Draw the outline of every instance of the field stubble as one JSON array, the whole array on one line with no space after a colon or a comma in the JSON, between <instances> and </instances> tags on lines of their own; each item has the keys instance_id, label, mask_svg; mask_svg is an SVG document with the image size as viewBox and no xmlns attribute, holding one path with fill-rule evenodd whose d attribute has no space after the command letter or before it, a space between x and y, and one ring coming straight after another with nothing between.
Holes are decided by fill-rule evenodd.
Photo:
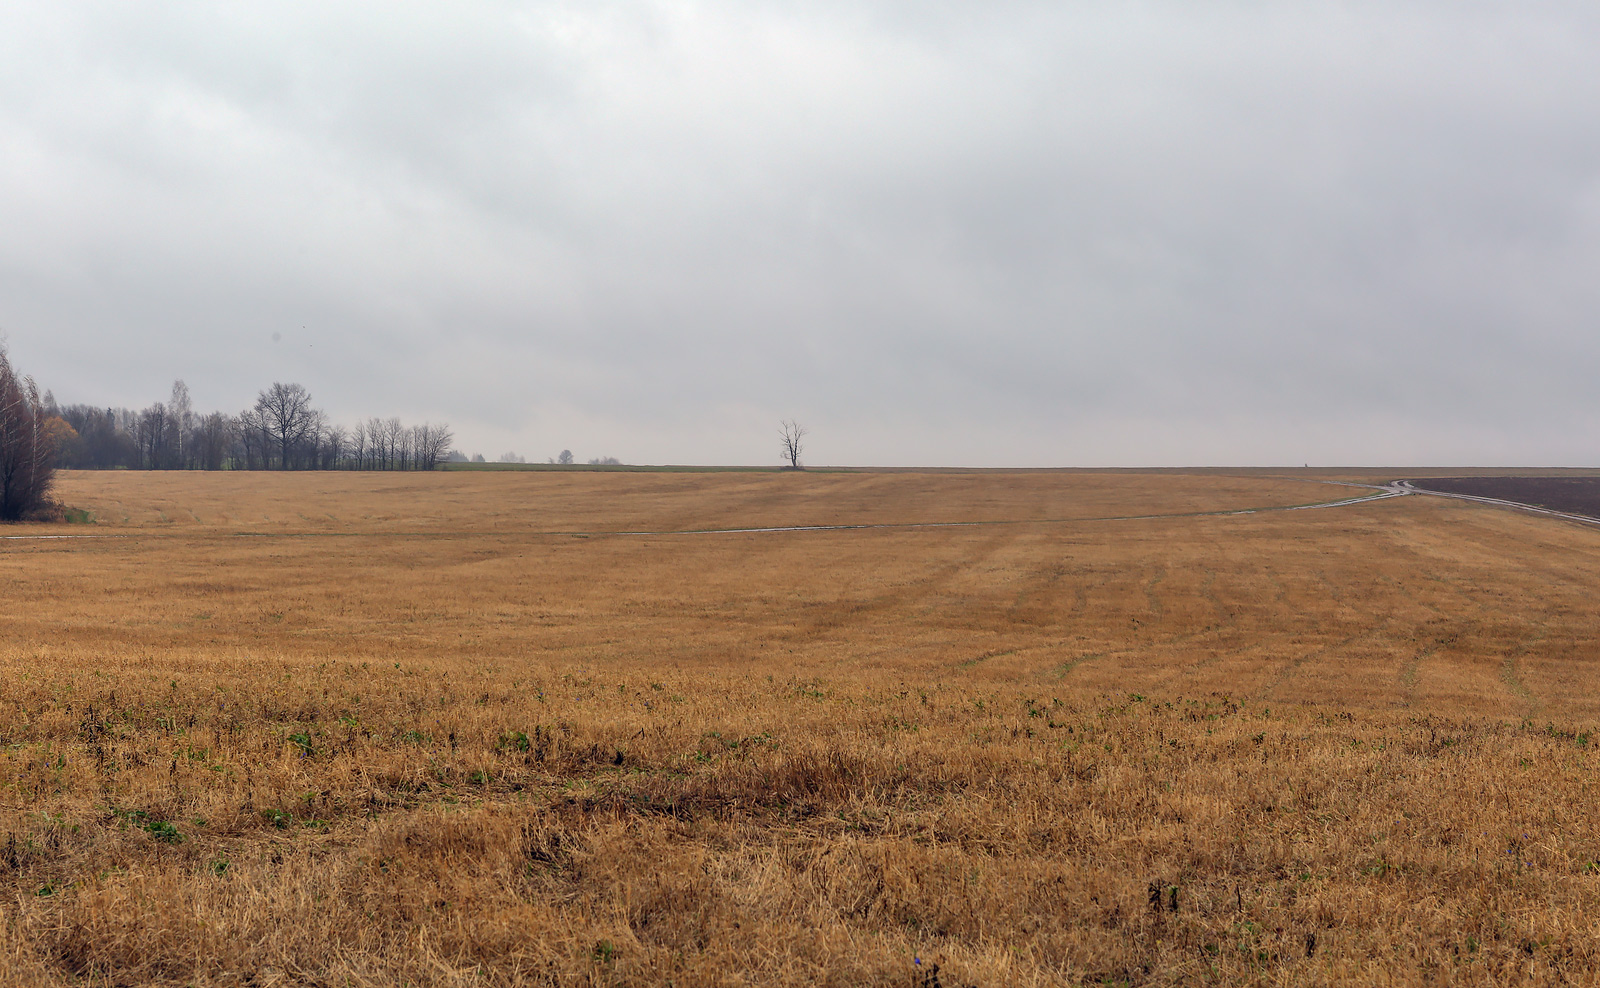
<instances>
[{"instance_id":1,"label":"field stubble","mask_svg":"<svg viewBox=\"0 0 1600 988\"><path fill-rule=\"evenodd\" d=\"M4 543L0 551L0 745L0 984L880 984L900 985L1585 983L1596 980L1600 842L1592 827L1599 533L1570 524L1418 496L1317 511L1196 515L1341 496L1304 480L1211 474L525 474L421 476L67 475L62 495L101 521L53 531L127 538ZM973 527L675 536L601 534L770 525L983 521Z\"/></svg>"}]
</instances>

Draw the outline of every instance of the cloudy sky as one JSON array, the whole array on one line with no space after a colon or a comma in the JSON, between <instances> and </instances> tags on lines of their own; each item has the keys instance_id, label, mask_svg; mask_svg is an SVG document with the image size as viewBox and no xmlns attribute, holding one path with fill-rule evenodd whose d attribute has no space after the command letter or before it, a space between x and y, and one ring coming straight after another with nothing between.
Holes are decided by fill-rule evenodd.
<instances>
[{"instance_id":1,"label":"cloudy sky","mask_svg":"<svg viewBox=\"0 0 1600 988\"><path fill-rule=\"evenodd\" d=\"M863 0L742 2L160 3L0 0L0 324L14 363L64 400L142 408L186 379L198 409L240 410L273 380L302 382L336 421L379 415L449 423L467 452L618 457L641 463L776 463L779 419L803 422L813 465L1592 464L1600 461L1600 6L1435 0L1330 3Z\"/></svg>"}]
</instances>

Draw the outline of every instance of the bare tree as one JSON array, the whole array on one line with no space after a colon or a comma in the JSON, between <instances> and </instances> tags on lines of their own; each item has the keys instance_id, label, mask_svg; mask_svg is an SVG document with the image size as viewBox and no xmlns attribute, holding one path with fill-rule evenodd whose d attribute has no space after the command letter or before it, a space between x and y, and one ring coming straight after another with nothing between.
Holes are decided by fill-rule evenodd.
<instances>
[{"instance_id":1,"label":"bare tree","mask_svg":"<svg viewBox=\"0 0 1600 988\"><path fill-rule=\"evenodd\" d=\"M557 463L564 465L571 465L574 461L573 453L568 449L562 450L557 459Z\"/></svg>"},{"instance_id":2,"label":"bare tree","mask_svg":"<svg viewBox=\"0 0 1600 988\"><path fill-rule=\"evenodd\" d=\"M382 470L403 469L403 425L397 417L391 417L385 420L378 420L381 432Z\"/></svg>"},{"instance_id":3,"label":"bare tree","mask_svg":"<svg viewBox=\"0 0 1600 988\"><path fill-rule=\"evenodd\" d=\"M213 412L203 417L197 418L191 441L193 463L199 468L205 470L222 470L239 431L238 421L220 412Z\"/></svg>"},{"instance_id":4,"label":"bare tree","mask_svg":"<svg viewBox=\"0 0 1600 988\"><path fill-rule=\"evenodd\" d=\"M37 387L31 378L17 376L11 366L5 350L0 346L0 520L14 521L46 506L54 477L54 455L49 432L44 423L43 404Z\"/></svg>"},{"instance_id":5,"label":"bare tree","mask_svg":"<svg viewBox=\"0 0 1600 988\"><path fill-rule=\"evenodd\" d=\"M446 457L453 439L453 435L447 425L432 425L426 423L416 429L416 439L414 443L414 469L431 470L436 468Z\"/></svg>"},{"instance_id":6,"label":"bare tree","mask_svg":"<svg viewBox=\"0 0 1600 988\"><path fill-rule=\"evenodd\" d=\"M145 469L163 469L169 466L170 419L165 405L158 401L139 414L135 435L140 451L141 462Z\"/></svg>"},{"instance_id":7,"label":"bare tree","mask_svg":"<svg viewBox=\"0 0 1600 988\"><path fill-rule=\"evenodd\" d=\"M266 449L266 430L262 425L261 416L253 407L241 412L238 417L239 425L238 441L241 464L244 469L251 470L265 469L268 461Z\"/></svg>"},{"instance_id":8,"label":"bare tree","mask_svg":"<svg viewBox=\"0 0 1600 988\"><path fill-rule=\"evenodd\" d=\"M179 469L189 469L193 457L188 447L195 421L189 389L183 380L174 380L170 399L166 406L169 430L167 446L172 465Z\"/></svg>"},{"instance_id":9,"label":"bare tree","mask_svg":"<svg viewBox=\"0 0 1600 988\"><path fill-rule=\"evenodd\" d=\"M368 419L365 427L368 449L368 469L387 469L386 429L383 420L374 417Z\"/></svg>"},{"instance_id":10,"label":"bare tree","mask_svg":"<svg viewBox=\"0 0 1600 988\"><path fill-rule=\"evenodd\" d=\"M351 432L349 442L350 456L356 470L362 470L367 468L367 459L369 451L367 432L365 425L358 422Z\"/></svg>"},{"instance_id":11,"label":"bare tree","mask_svg":"<svg viewBox=\"0 0 1600 988\"><path fill-rule=\"evenodd\" d=\"M790 469L801 470L800 458L803 450L802 438L808 434L806 430L793 420L788 420L781 423L780 429L782 458L788 461Z\"/></svg>"},{"instance_id":12,"label":"bare tree","mask_svg":"<svg viewBox=\"0 0 1600 988\"><path fill-rule=\"evenodd\" d=\"M321 468L326 469L337 469L349 451L349 437L344 427L336 425L323 431L321 446Z\"/></svg>"},{"instance_id":13,"label":"bare tree","mask_svg":"<svg viewBox=\"0 0 1600 988\"><path fill-rule=\"evenodd\" d=\"M415 450L416 432L415 427L408 428L404 426L398 418L391 418L391 431L396 440L396 463L398 470L410 470Z\"/></svg>"},{"instance_id":14,"label":"bare tree","mask_svg":"<svg viewBox=\"0 0 1600 988\"><path fill-rule=\"evenodd\" d=\"M324 438L330 426L326 414L320 410L312 410L311 420L295 450L296 456L296 464L307 469L322 469L321 457L324 449Z\"/></svg>"},{"instance_id":15,"label":"bare tree","mask_svg":"<svg viewBox=\"0 0 1600 988\"><path fill-rule=\"evenodd\" d=\"M293 456L315 428L321 424L311 404L311 397L306 389L298 384L284 384L275 382L271 387L259 394L255 407L264 430L279 457L278 469L289 470L294 462Z\"/></svg>"}]
</instances>

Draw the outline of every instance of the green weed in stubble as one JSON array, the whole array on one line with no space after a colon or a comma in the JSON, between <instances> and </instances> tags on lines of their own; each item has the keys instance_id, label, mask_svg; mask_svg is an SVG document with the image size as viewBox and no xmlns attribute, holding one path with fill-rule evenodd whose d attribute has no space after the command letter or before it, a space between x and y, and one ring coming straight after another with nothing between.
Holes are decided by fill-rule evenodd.
<instances>
[{"instance_id":1,"label":"green weed in stubble","mask_svg":"<svg viewBox=\"0 0 1600 988\"><path fill-rule=\"evenodd\" d=\"M181 844L185 839L182 833L169 821L150 821L145 828L156 841L163 843L173 845Z\"/></svg>"},{"instance_id":2,"label":"green weed in stubble","mask_svg":"<svg viewBox=\"0 0 1600 988\"><path fill-rule=\"evenodd\" d=\"M112 808L113 815L120 820L123 827L133 826L146 831L158 842L171 845L181 844L185 838L175 825L169 821L154 816L146 811L137 809L122 809Z\"/></svg>"},{"instance_id":3,"label":"green weed in stubble","mask_svg":"<svg viewBox=\"0 0 1600 988\"><path fill-rule=\"evenodd\" d=\"M496 750L502 753L513 751L524 753L530 752L532 746L529 737L525 732L518 731L507 734L502 734L497 741Z\"/></svg>"}]
</instances>

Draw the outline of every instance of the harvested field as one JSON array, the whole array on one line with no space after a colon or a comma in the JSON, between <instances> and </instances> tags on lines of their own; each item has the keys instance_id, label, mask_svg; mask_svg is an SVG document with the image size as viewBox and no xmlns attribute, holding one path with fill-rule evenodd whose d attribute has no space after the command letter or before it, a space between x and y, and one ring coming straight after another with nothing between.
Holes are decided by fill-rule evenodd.
<instances>
[{"instance_id":1,"label":"harvested field","mask_svg":"<svg viewBox=\"0 0 1600 988\"><path fill-rule=\"evenodd\" d=\"M1135 985L1591 983L1600 964L1600 834L1595 831L1600 530L1441 498L1407 497L1316 510L1221 513L1339 499L1353 492L1297 478L1215 473L504 473L415 475L67 474L60 493L99 523L4 531L108 537L0 543L0 842L0 983L8 985ZM779 526L951 523L965 527L626 535Z\"/></svg>"},{"instance_id":2,"label":"harvested field","mask_svg":"<svg viewBox=\"0 0 1600 988\"><path fill-rule=\"evenodd\" d=\"M1481 477L1442 477L1416 481L1415 486L1423 489L1501 499L1600 519L1600 477L1545 477L1485 476Z\"/></svg>"}]
</instances>

